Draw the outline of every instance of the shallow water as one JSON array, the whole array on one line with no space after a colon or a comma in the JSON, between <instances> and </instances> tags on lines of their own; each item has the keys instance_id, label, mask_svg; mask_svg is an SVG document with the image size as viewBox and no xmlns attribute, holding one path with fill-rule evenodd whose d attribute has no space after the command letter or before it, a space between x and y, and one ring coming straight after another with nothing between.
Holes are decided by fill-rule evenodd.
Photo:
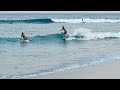
<instances>
[{"instance_id":1,"label":"shallow water","mask_svg":"<svg viewBox=\"0 0 120 90\"><path fill-rule=\"evenodd\" d=\"M23 15L15 14L0 14L0 21L3 20L27 20L36 19L40 21L34 21L30 23L20 22L15 22L11 24L10 22L4 23L0 23L0 78L25 78L31 76L48 74L49 73L53 73L66 70L69 69L86 66L97 63L115 59L120 59L120 20L119 22L120 15L118 14L21 14ZM69 36L65 42L63 40L63 35L61 31L60 30L63 24L68 32ZM21 32L25 32L26 37L27 35L30 41L29 43L25 43L21 42L20 41ZM41 23L40 19L45 19L46 21L46 18L50 20L53 22ZM83 18L84 16L84 23L81 22L81 18ZM106 18L107 16L108 20L106 22ZM92 17L92 20L88 19ZM57 18L57 21L53 20Z\"/></svg>"}]
</instances>

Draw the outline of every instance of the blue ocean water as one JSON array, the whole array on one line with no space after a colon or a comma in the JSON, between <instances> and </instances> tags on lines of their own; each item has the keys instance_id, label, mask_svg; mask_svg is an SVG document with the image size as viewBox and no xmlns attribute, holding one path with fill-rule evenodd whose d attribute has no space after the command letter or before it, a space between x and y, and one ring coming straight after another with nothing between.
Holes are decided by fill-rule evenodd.
<instances>
[{"instance_id":1,"label":"blue ocean water","mask_svg":"<svg viewBox=\"0 0 120 90\"><path fill-rule=\"evenodd\" d=\"M70 14L62 13L11 13L5 14L1 13L0 16L0 78L5 78L9 79L14 78L26 78L32 76L50 74L48 73L53 73L62 71L75 68L78 68L90 65L111 60L120 59L120 14L118 13L68 13ZM63 39L63 33L60 31L62 26L64 26L68 32L69 37L64 42ZM30 41L29 43L21 42L20 38L23 31L27 37L28 37ZM83 17L83 22L82 20Z\"/></svg>"}]
</instances>

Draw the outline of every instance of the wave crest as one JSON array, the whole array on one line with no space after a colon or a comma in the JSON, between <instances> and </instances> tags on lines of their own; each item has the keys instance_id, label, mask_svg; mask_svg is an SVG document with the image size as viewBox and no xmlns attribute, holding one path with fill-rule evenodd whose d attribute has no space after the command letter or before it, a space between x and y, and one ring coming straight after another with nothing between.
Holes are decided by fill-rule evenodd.
<instances>
[{"instance_id":1,"label":"wave crest","mask_svg":"<svg viewBox=\"0 0 120 90\"><path fill-rule=\"evenodd\" d=\"M80 29L75 29L73 33L68 33L68 36L66 40L88 40L99 39L103 39L110 38L108 39L115 38L120 38L120 32L116 33L108 32L93 32L89 29L83 28L78 28ZM50 41L51 42L52 41L53 42L62 40L64 35L62 34L64 33L54 33L56 34L51 34L41 35L37 35L30 37L28 37L31 42L46 42ZM20 40L20 38L15 37L11 38L1 37L0 39L0 43L5 42L19 42Z\"/></svg>"},{"instance_id":2,"label":"wave crest","mask_svg":"<svg viewBox=\"0 0 120 90\"><path fill-rule=\"evenodd\" d=\"M33 19L21 20L0 20L1 25L3 23L12 23L10 24L15 23L42 23L40 24L45 23L43 24L47 23L51 23L55 22L48 18L44 19Z\"/></svg>"}]
</instances>

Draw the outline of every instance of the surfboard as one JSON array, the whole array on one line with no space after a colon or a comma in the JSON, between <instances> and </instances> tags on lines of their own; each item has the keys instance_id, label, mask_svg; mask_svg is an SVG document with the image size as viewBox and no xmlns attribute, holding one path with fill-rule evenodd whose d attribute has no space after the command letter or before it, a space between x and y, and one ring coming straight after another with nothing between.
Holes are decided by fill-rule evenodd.
<instances>
[{"instance_id":1,"label":"surfboard","mask_svg":"<svg viewBox=\"0 0 120 90\"><path fill-rule=\"evenodd\" d=\"M66 38L69 38L69 34L66 34Z\"/></svg>"},{"instance_id":2,"label":"surfboard","mask_svg":"<svg viewBox=\"0 0 120 90\"><path fill-rule=\"evenodd\" d=\"M21 39L21 42L27 42L27 43L31 41L27 40L25 40Z\"/></svg>"},{"instance_id":3,"label":"surfboard","mask_svg":"<svg viewBox=\"0 0 120 90\"><path fill-rule=\"evenodd\" d=\"M63 40L66 40L64 37Z\"/></svg>"},{"instance_id":4,"label":"surfboard","mask_svg":"<svg viewBox=\"0 0 120 90\"><path fill-rule=\"evenodd\" d=\"M66 37L63 36L63 40L66 40L66 38L69 38L69 34L66 34Z\"/></svg>"},{"instance_id":5,"label":"surfboard","mask_svg":"<svg viewBox=\"0 0 120 90\"><path fill-rule=\"evenodd\" d=\"M24 42L31 42L28 40L24 40Z\"/></svg>"}]
</instances>

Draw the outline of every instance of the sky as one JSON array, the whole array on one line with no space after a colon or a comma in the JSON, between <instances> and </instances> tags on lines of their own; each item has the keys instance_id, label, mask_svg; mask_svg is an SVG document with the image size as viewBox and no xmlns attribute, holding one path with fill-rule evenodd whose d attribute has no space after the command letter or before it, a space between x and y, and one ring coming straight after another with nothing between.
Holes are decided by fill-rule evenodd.
<instances>
[{"instance_id":1,"label":"sky","mask_svg":"<svg viewBox=\"0 0 120 90\"><path fill-rule=\"evenodd\" d=\"M120 11L0 11L0 13L120 13Z\"/></svg>"}]
</instances>

